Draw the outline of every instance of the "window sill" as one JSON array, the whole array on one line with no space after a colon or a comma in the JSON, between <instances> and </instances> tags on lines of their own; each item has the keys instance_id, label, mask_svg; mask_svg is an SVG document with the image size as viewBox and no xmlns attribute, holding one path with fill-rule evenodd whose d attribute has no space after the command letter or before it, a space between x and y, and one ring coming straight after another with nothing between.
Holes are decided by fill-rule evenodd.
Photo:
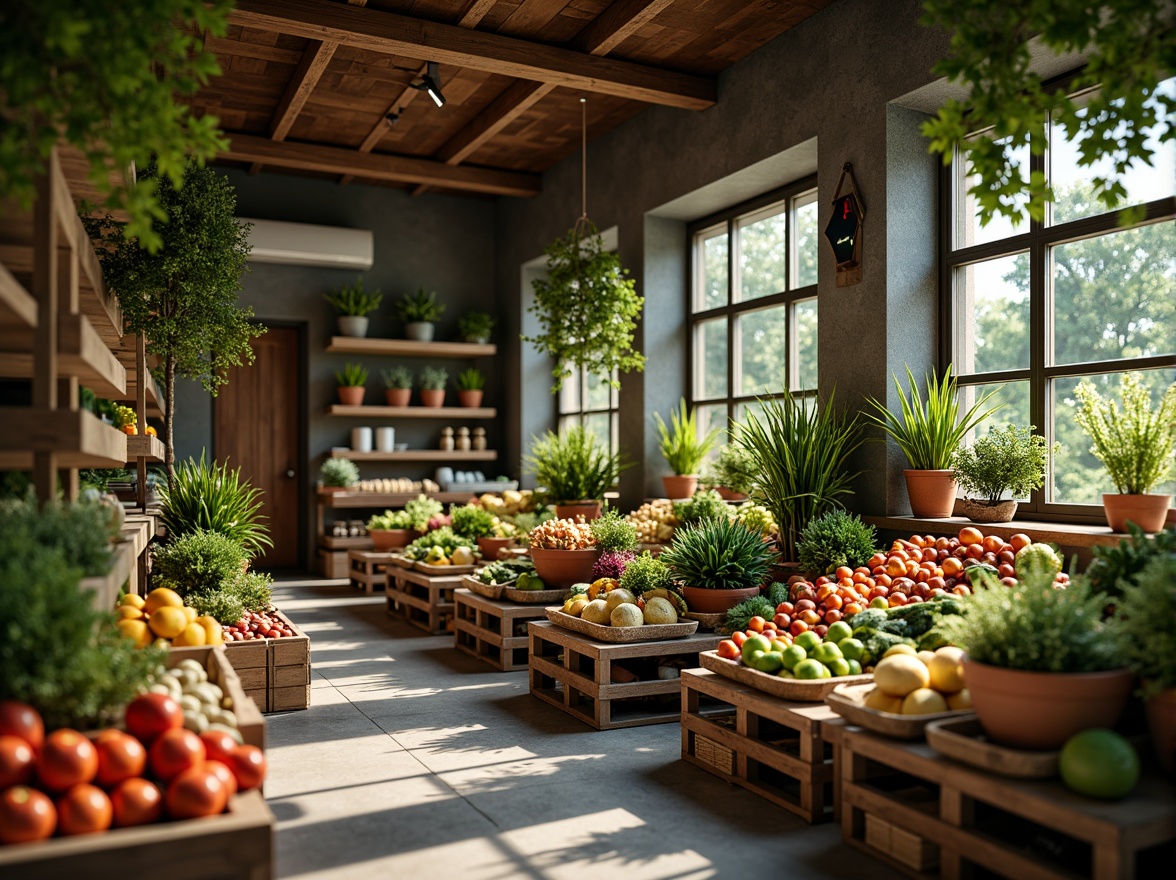
<instances>
[{"instance_id":1,"label":"window sill","mask_svg":"<svg viewBox=\"0 0 1176 880\"><path fill-rule=\"evenodd\" d=\"M1014 534L1025 534L1036 542L1048 542L1071 548L1087 548L1095 546L1115 546L1127 535L1119 533L1113 533L1108 526L1101 526L1021 520L999 524L974 523L965 517L955 516L941 519L919 518L911 516L862 516L863 520L881 529L898 531L910 534L953 534L966 526L975 526L985 534L996 535L1007 540Z\"/></svg>"}]
</instances>

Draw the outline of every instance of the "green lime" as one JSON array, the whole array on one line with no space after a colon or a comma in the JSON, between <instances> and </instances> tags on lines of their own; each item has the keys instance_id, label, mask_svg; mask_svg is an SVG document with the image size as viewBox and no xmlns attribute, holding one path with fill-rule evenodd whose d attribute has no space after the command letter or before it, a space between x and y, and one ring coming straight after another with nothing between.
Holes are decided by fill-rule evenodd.
<instances>
[{"instance_id":1,"label":"green lime","mask_svg":"<svg viewBox=\"0 0 1176 880\"><path fill-rule=\"evenodd\" d=\"M836 644L829 642L823 642L812 651L810 656L824 664L828 665L833 660L838 659L842 659L842 653Z\"/></svg>"},{"instance_id":2,"label":"green lime","mask_svg":"<svg viewBox=\"0 0 1176 880\"><path fill-rule=\"evenodd\" d=\"M839 641L837 644L842 654L847 660L860 661L865 652L864 644L860 640L851 637Z\"/></svg>"},{"instance_id":3,"label":"green lime","mask_svg":"<svg viewBox=\"0 0 1176 880\"><path fill-rule=\"evenodd\" d=\"M822 643L821 637L817 635L814 631L808 630L795 637L794 644L804 649L807 653L811 653L816 647Z\"/></svg>"},{"instance_id":4,"label":"green lime","mask_svg":"<svg viewBox=\"0 0 1176 880\"><path fill-rule=\"evenodd\" d=\"M804 648L794 644L782 652L783 664L786 669L790 670L794 670L798 663L799 663L807 658L807 653Z\"/></svg>"},{"instance_id":5,"label":"green lime","mask_svg":"<svg viewBox=\"0 0 1176 880\"><path fill-rule=\"evenodd\" d=\"M772 647L770 642L766 637L757 634L747 638L742 647L742 660L746 665L752 666L750 659L755 651L766 652L771 651Z\"/></svg>"},{"instance_id":6,"label":"green lime","mask_svg":"<svg viewBox=\"0 0 1176 880\"><path fill-rule=\"evenodd\" d=\"M1059 771L1065 784L1078 793L1096 798L1117 799L1128 795L1138 782L1140 767L1138 755L1130 742L1118 734L1106 729L1090 729L1074 735L1064 744L1059 757Z\"/></svg>"},{"instance_id":7,"label":"green lime","mask_svg":"<svg viewBox=\"0 0 1176 880\"><path fill-rule=\"evenodd\" d=\"M863 671L860 662L855 659L848 659L847 662L850 670L849 675L861 675Z\"/></svg>"},{"instance_id":8,"label":"green lime","mask_svg":"<svg viewBox=\"0 0 1176 880\"><path fill-rule=\"evenodd\" d=\"M793 670L795 677L801 680L815 680L824 678L828 671L820 662L813 659L805 659L797 664Z\"/></svg>"},{"instance_id":9,"label":"green lime","mask_svg":"<svg viewBox=\"0 0 1176 880\"><path fill-rule=\"evenodd\" d=\"M751 666L758 671L774 675L780 671L784 666L783 658L781 654L773 651L753 655Z\"/></svg>"},{"instance_id":10,"label":"green lime","mask_svg":"<svg viewBox=\"0 0 1176 880\"><path fill-rule=\"evenodd\" d=\"M784 668L777 673L777 677L788 679L795 679L795 675L790 669Z\"/></svg>"},{"instance_id":11,"label":"green lime","mask_svg":"<svg viewBox=\"0 0 1176 880\"><path fill-rule=\"evenodd\" d=\"M852 629L850 625L843 620L839 620L829 625L828 629L824 638L825 641L838 644L843 640L852 636Z\"/></svg>"},{"instance_id":12,"label":"green lime","mask_svg":"<svg viewBox=\"0 0 1176 880\"><path fill-rule=\"evenodd\" d=\"M851 667L849 661L842 658L836 658L826 664L833 677L837 677L846 676L851 674Z\"/></svg>"},{"instance_id":13,"label":"green lime","mask_svg":"<svg viewBox=\"0 0 1176 880\"><path fill-rule=\"evenodd\" d=\"M869 602L869 608L882 609L887 609L889 605L888 601L885 597L879 596Z\"/></svg>"},{"instance_id":14,"label":"green lime","mask_svg":"<svg viewBox=\"0 0 1176 880\"><path fill-rule=\"evenodd\" d=\"M821 663L821 678L827 679L832 677L832 673L828 667Z\"/></svg>"}]
</instances>

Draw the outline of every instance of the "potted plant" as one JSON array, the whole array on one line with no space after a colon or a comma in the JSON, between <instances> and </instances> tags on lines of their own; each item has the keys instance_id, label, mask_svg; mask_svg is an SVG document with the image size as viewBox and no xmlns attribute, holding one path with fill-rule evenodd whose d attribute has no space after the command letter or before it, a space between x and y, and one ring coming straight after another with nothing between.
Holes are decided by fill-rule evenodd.
<instances>
[{"instance_id":1,"label":"potted plant","mask_svg":"<svg viewBox=\"0 0 1176 880\"><path fill-rule=\"evenodd\" d=\"M181 537L197 530L211 531L228 536L241 545L250 557L263 552L266 547L274 547L267 528L263 523L261 491L242 479L240 469L231 470L227 464L221 465L214 461L207 465L203 449L200 460L189 459L187 463L178 468L172 485L161 489L161 522L166 528L169 539Z\"/></svg>"},{"instance_id":2,"label":"potted plant","mask_svg":"<svg viewBox=\"0 0 1176 880\"><path fill-rule=\"evenodd\" d=\"M350 459L336 458L326 459L320 469L320 491L333 492L340 492L345 491L355 485L359 480L359 469Z\"/></svg>"},{"instance_id":3,"label":"potted plant","mask_svg":"<svg viewBox=\"0 0 1176 880\"><path fill-rule=\"evenodd\" d=\"M712 428L701 438L695 410L687 408L686 401L682 399L677 410L671 412L671 428L667 427L659 413L653 413L659 434L659 449L673 472L673 476L663 476L662 480L667 496L672 499L690 498L698 487L700 467L713 448L718 432L718 428Z\"/></svg>"},{"instance_id":4,"label":"potted plant","mask_svg":"<svg viewBox=\"0 0 1176 880\"><path fill-rule=\"evenodd\" d=\"M434 324L444 313L446 306L437 301L435 292L419 288L416 294L403 296L397 303L397 315L405 324L406 338L423 342L431 342L434 337Z\"/></svg>"},{"instance_id":5,"label":"potted plant","mask_svg":"<svg viewBox=\"0 0 1176 880\"><path fill-rule=\"evenodd\" d=\"M1026 496L1043 485L1050 451L1043 436L1032 434L1032 428L1009 425L1002 429L990 428L989 433L957 451L952 461L953 477L966 494L960 504L964 515L975 523L1003 523L1013 520L1017 509L1017 498ZM1002 498L1007 493L1012 497Z\"/></svg>"},{"instance_id":6,"label":"potted plant","mask_svg":"<svg viewBox=\"0 0 1176 880\"><path fill-rule=\"evenodd\" d=\"M542 439L532 438L531 453L525 459L525 466L543 488L546 496L554 502L557 516L563 518L583 517L590 520L599 516L604 493L618 482L621 473L628 465L622 464L619 453L611 454L602 442L582 425L564 428L558 434L548 431Z\"/></svg>"},{"instance_id":7,"label":"potted plant","mask_svg":"<svg viewBox=\"0 0 1176 880\"><path fill-rule=\"evenodd\" d=\"M733 509L715 490L705 490L696 493L688 499L675 502L673 506L673 514L678 520L680 525L693 525L709 519L733 519Z\"/></svg>"},{"instance_id":8,"label":"potted plant","mask_svg":"<svg viewBox=\"0 0 1176 880\"><path fill-rule=\"evenodd\" d=\"M739 522L724 517L707 519L676 531L673 545L658 558L668 569L691 610L700 613L722 613L739 602L758 594L769 570L773 555L759 533L751 531Z\"/></svg>"},{"instance_id":9,"label":"potted plant","mask_svg":"<svg viewBox=\"0 0 1176 880\"><path fill-rule=\"evenodd\" d=\"M406 546L410 539L411 516L404 510L393 511L388 509L382 514L374 515L369 520L366 527L369 535L372 539L374 550L384 552Z\"/></svg>"},{"instance_id":10,"label":"potted plant","mask_svg":"<svg viewBox=\"0 0 1176 880\"><path fill-rule=\"evenodd\" d=\"M952 516L957 487L952 475L952 459L964 437L1000 407L981 409L996 391L986 392L961 418L956 379L949 364L941 383L934 374L926 376L927 399L924 403L912 371L907 367L910 397L905 393L895 375L894 380L901 408L901 417L891 413L884 403L868 397L867 402L876 412L865 416L869 422L879 427L899 445L910 466L904 473L913 515L917 517L944 518Z\"/></svg>"},{"instance_id":11,"label":"potted plant","mask_svg":"<svg viewBox=\"0 0 1176 880\"><path fill-rule=\"evenodd\" d=\"M447 369L427 366L421 370L419 379L421 404L427 407L438 408L444 406L445 396L445 391L449 376Z\"/></svg>"},{"instance_id":12,"label":"potted plant","mask_svg":"<svg viewBox=\"0 0 1176 880\"><path fill-rule=\"evenodd\" d=\"M595 564L601 553L592 532L591 523L577 522L571 519L560 518L549 520L534 527L527 535L536 572L546 585L553 589L565 589L576 583L588 582Z\"/></svg>"},{"instance_id":13,"label":"potted plant","mask_svg":"<svg viewBox=\"0 0 1176 880\"><path fill-rule=\"evenodd\" d=\"M1104 400L1090 381L1081 382L1075 392L1079 404L1075 419L1093 441L1091 451L1104 465L1117 492L1103 494L1103 504L1108 523L1114 532L1126 532L1127 522L1134 522L1146 532L1158 532L1163 528L1171 501L1171 495L1150 494L1151 490L1163 482L1171 471L1173 456L1176 451L1176 385L1170 386L1164 394L1159 408L1153 411L1148 391L1134 374L1124 373L1121 378L1120 393L1121 403Z\"/></svg>"},{"instance_id":14,"label":"potted plant","mask_svg":"<svg viewBox=\"0 0 1176 880\"><path fill-rule=\"evenodd\" d=\"M875 552L877 541L875 526L864 523L856 514L851 514L840 508L835 508L810 520L803 529L797 544L798 559L804 571L818 576L832 574L838 567L845 566L855 568L866 565Z\"/></svg>"},{"instance_id":15,"label":"potted plant","mask_svg":"<svg viewBox=\"0 0 1176 880\"><path fill-rule=\"evenodd\" d=\"M721 447L700 482L708 488L714 488L725 501L744 501L755 488L757 475L754 457L737 442Z\"/></svg>"},{"instance_id":16,"label":"potted plant","mask_svg":"<svg viewBox=\"0 0 1176 880\"><path fill-rule=\"evenodd\" d=\"M637 527L626 518L613 506L603 511L602 515L591 522L593 536L601 553L592 570L591 579L608 578L619 580L628 565L636 556L637 544Z\"/></svg>"},{"instance_id":17,"label":"potted plant","mask_svg":"<svg viewBox=\"0 0 1176 880\"><path fill-rule=\"evenodd\" d=\"M396 366L389 369L383 370L381 374L385 384L385 397L387 406L401 407L408 406L411 400L411 391L414 379L413 373L409 368L402 366Z\"/></svg>"},{"instance_id":18,"label":"potted plant","mask_svg":"<svg viewBox=\"0 0 1176 880\"><path fill-rule=\"evenodd\" d=\"M481 406L484 392L485 376L476 368L471 367L459 373L456 379L459 405L466 408L476 408Z\"/></svg>"},{"instance_id":19,"label":"potted plant","mask_svg":"<svg viewBox=\"0 0 1176 880\"><path fill-rule=\"evenodd\" d=\"M336 372L339 399L342 405L359 406L363 404L365 393L364 387L369 375L368 370L359 364L347 363L341 371Z\"/></svg>"},{"instance_id":20,"label":"potted plant","mask_svg":"<svg viewBox=\"0 0 1176 880\"><path fill-rule=\"evenodd\" d=\"M468 343L483 344L488 342L496 322L492 316L483 312L473 311L462 315L458 323L458 331L460 340Z\"/></svg>"},{"instance_id":21,"label":"potted plant","mask_svg":"<svg viewBox=\"0 0 1176 880\"><path fill-rule=\"evenodd\" d=\"M377 310L382 298L380 291L376 290L369 293L364 291L362 276L357 276L355 285L345 286L333 291L325 296L326 301L338 310L337 324L340 335L350 337L366 337L369 324L368 314Z\"/></svg>"}]
</instances>

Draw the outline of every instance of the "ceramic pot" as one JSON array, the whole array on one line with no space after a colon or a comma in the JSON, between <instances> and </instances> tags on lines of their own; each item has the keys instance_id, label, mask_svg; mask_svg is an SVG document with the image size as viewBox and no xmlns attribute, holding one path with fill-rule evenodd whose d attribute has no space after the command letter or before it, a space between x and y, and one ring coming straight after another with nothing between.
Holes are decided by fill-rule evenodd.
<instances>
[{"instance_id":1,"label":"ceramic pot","mask_svg":"<svg viewBox=\"0 0 1176 880\"><path fill-rule=\"evenodd\" d=\"M396 407L404 407L409 405L411 398L412 389L386 389L385 392L386 405Z\"/></svg>"},{"instance_id":2,"label":"ceramic pot","mask_svg":"<svg viewBox=\"0 0 1176 880\"><path fill-rule=\"evenodd\" d=\"M512 546L514 542L512 538L482 537L477 538L477 544L482 554L484 560L490 562L498 559L500 550L508 548Z\"/></svg>"},{"instance_id":3,"label":"ceramic pot","mask_svg":"<svg viewBox=\"0 0 1176 880\"><path fill-rule=\"evenodd\" d=\"M739 589L712 589L683 586L681 592L691 612L710 614L724 613L738 603L760 594L760 588L756 587Z\"/></svg>"},{"instance_id":4,"label":"ceramic pot","mask_svg":"<svg viewBox=\"0 0 1176 880\"><path fill-rule=\"evenodd\" d=\"M434 335L434 324L430 322L408 322L405 326L405 334L407 339L423 342L429 342L433 341Z\"/></svg>"},{"instance_id":5,"label":"ceramic pot","mask_svg":"<svg viewBox=\"0 0 1176 880\"><path fill-rule=\"evenodd\" d=\"M1168 775L1176 774L1176 688L1168 688L1145 702L1145 709L1153 746L1160 764Z\"/></svg>"},{"instance_id":6,"label":"ceramic pot","mask_svg":"<svg viewBox=\"0 0 1176 880\"><path fill-rule=\"evenodd\" d=\"M462 341L469 344L486 344L489 340L489 335L483 336L467 336L462 338Z\"/></svg>"},{"instance_id":7,"label":"ceramic pot","mask_svg":"<svg viewBox=\"0 0 1176 880\"><path fill-rule=\"evenodd\" d=\"M957 486L950 469L936 470L925 470L907 469L903 472L905 477L913 516L924 518L946 518L952 516Z\"/></svg>"},{"instance_id":8,"label":"ceramic pot","mask_svg":"<svg viewBox=\"0 0 1176 880\"><path fill-rule=\"evenodd\" d=\"M459 406L466 408L477 408L481 406L484 394L484 390L459 390L457 393Z\"/></svg>"},{"instance_id":9,"label":"ceramic pot","mask_svg":"<svg viewBox=\"0 0 1176 880\"><path fill-rule=\"evenodd\" d=\"M1126 668L1094 673L1066 673L1036 672L1008 669L975 662L965 658L964 677L975 710L987 736L995 742L1008 747L1033 750L1058 750L1074 734L1093 728L1114 728L1126 705L1134 680L1132 672Z\"/></svg>"},{"instance_id":10,"label":"ceramic pot","mask_svg":"<svg viewBox=\"0 0 1176 880\"><path fill-rule=\"evenodd\" d=\"M445 389L421 389L419 393L422 406L433 408L438 408L444 406L445 396Z\"/></svg>"},{"instance_id":11,"label":"ceramic pot","mask_svg":"<svg viewBox=\"0 0 1176 880\"><path fill-rule=\"evenodd\" d=\"M373 541L373 549L382 552L407 546L410 538L410 529L370 529L368 533Z\"/></svg>"},{"instance_id":12,"label":"ceramic pot","mask_svg":"<svg viewBox=\"0 0 1176 880\"><path fill-rule=\"evenodd\" d=\"M715 489L723 500L741 502L747 500L749 496L747 494L735 492L729 488L720 486Z\"/></svg>"},{"instance_id":13,"label":"ceramic pot","mask_svg":"<svg viewBox=\"0 0 1176 880\"><path fill-rule=\"evenodd\" d=\"M365 388L361 386L338 386L338 395L341 404L349 406L359 406L363 404L365 393Z\"/></svg>"},{"instance_id":14,"label":"ceramic pot","mask_svg":"<svg viewBox=\"0 0 1176 880\"><path fill-rule=\"evenodd\" d=\"M536 572L549 589L568 589L573 583L590 583L593 566L601 554L599 549L577 550L552 550L532 547L531 554Z\"/></svg>"},{"instance_id":15,"label":"ceramic pot","mask_svg":"<svg viewBox=\"0 0 1176 880\"><path fill-rule=\"evenodd\" d=\"M1123 533L1127 531L1127 521L1133 522L1144 531L1150 533L1159 532L1164 528L1168 509L1171 501L1171 495L1149 494L1102 494L1104 510L1109 525L1114 533Z\"/></svg>"},{"instance_id":16,"label":"ceramic pot","mask_svg":"<svg viewBox=\"0 0 1176 880\"><path fill-rule=\"evenodd\" d=\"M338 330L341 335L347 337L365 337L368 330L369 324L369 318L365 316L338 316L337 321Z\"/></svg>"},{"instance_id":17,"label":"ceramic pot","mask_svg":"<svg viewBox=\"0 0 1176 880\"><path fill-rule=\"evenodd\" d=\"M681 500L691 498L697 489L699 476L695 475L681 475L663 476L662 480L666 495L670 500Z\"/></svg>"},{"instance_id":18,"label":"ceramic pot","mask_svg":"<svg viewBox=\"0 0 1176 880\"><path fill-rule=\"evenodd\" d=\"M601 502L595 501L576 501L555 505L556 516L561 519L576 519L582 516L587 522L599 518L601 511Z\"/></svg>"},{"instance_id":19,"label":"ceramic pot","mask_svg":"<svg viewBox=\"0 0 1176 880\"><path fill-rule=\"evenodd\" d=\"M1015 500L1002 500L993 504L986 501L965 498L961 500L961 511L971 521L979 523L1004 523L1011 522L1015 515L1018 505Z\"/></svg>"}]
</instances>

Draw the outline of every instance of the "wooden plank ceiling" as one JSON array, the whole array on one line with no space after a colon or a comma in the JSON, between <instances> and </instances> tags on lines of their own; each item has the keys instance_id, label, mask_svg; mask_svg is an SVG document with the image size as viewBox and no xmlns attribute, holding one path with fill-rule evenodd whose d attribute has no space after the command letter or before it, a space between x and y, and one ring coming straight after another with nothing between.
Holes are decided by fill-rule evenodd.
<instances>
[{"instance_id":1,"label":"wooden plank ceiling","mask_svg":"<svg viewBox=\"0 0 1176 880\"><path fill-rule=\"evenodd\" d=\"M834 0L238 0L227 35L206 42L218 54L224 74L193 98L197 112L216 114L232 145L219 159L226 164L403 188L484 195L533 195L539 191L539 174L579 148L581 97L587 98L589 139L600 136L653 104L697 112L718 100L717 74ZM429 61L438 63L445 105L439 108L412 84L419 83Z\"/></svg>"}]
</instances>

